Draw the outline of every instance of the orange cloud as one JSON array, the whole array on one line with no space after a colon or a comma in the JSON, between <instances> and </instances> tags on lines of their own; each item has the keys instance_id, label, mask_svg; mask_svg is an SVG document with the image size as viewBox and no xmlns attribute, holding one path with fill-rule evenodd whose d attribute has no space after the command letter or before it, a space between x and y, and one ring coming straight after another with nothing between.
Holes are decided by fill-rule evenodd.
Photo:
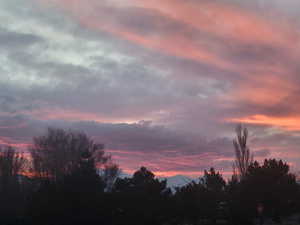
<instances>
[{"instance_id":1,"label":"orange cloud","mask_svg":"<svg viewBox=\"0 0 300 225\"><path fill-rule=\"evenodd\" d=\"M222 37L229 37L238 40L243 40L249 42L277 43L278 44L290 45L289 40L299 40L299 36L289 23L281 18L275 22L271 21L260 15L256 12L243 8L237 6L228 2L224 3L217 1L210 1L204 0L200 2L198 1L193 1L184 2L177 0L167 0L163 1L155 0L151 0L147 1L134 1L142 7L156 9L180 21L182 21L199 29L208 31L208 32L216 34Z\"/></svg>"},{"instance_id":2,"label":"orange cloud","mask_svg":"<svg viewBox=\"0 0 300 225\"><path fill-rule=\"evenodd\" d=\"M233 104L238 104L238 102L242 102L260 105L268 106L277 104L297 90L297 85L290 80L289 80L284 77L276 75L268 74L253 74L253 76L248 79L244 80L230 90L228 92L226 96L222 96L222 100L227 100L233 102Z\"/></svg>"},{"instance_id":3,"label":"orange cloud","mask_svg":"<svg viewBox=\"0 0 300 225\"><path fill-rule=\"evenodd\" d=\"M253 115L253 116L241 118L229 119L226 121L234 122L250 124L263 125L274 126L279 127L285 130L292 131L299 131L300 129L300 116L298 117L276 117L261 115Z\"/></svg>"},{"instance_id":4,"label":"orange cloud","mask_svg":"<svg viewBox=\"0 0 300 225\"><path fill-rule=\"evenodd\" d=\"M67 12L82 25L96 31L104 31L141 46L171 55L196 61L232 72L232 76L239 76L239 81L233 81L232 77L227 77L232 84L232 88L219 98L224 101L224 107L230 104L238 110L241 103L259 106L273 106L279 103L298 89L298 85L293 82L293 78L298 75L293 73L290 67L299 57L299 50L293 46L300 38L298 31L295 27L282 17L276 17L276 12L268 12L273 17L273 21L257 12L231 4L227 0L227 4L216 1L205 0L201 1L157 0L140 0L124 1L125 6L116 7L136 6L146 9L155 9L177 22L185 24L200 32L206 33L218 40L210 41L200 37L200 40L193 40L184 33L179 31L174 33L166 33L154 35L143 35L128 27L124 26L113 18L103 21L104 16L99 13L95 10L101 8L101 1L91 0L88 4L82 0L42 0L42 2L51 3ZM249 116L225 119L226 121L259 125L274 126L287 131L300 131L300 114L296 116L276 117L259 113ZM274 58L272 54L265 56L272 58L268 61L260 60L240 62L238 58L230 59L230 53L239 48L239 45L275 48L282 55L282 59ZM45 119L90 120L101 122L132 122L128 120L115 120L90 113L86 113L63 110L57 110L38 113L37 117ZM195 163L195 156L190 157L171 157L160 159L161 164L176 162L181 166L187 166ZM130 160L121 155L127 153L113 152L123 162L122 166L127 173L135 171L130 167ZM162 169L155 174L167 176L172 176L180 172L172 170ZM195 174L191 171L180 171L181 174L186 173ZM241 50L243 54L250 50L246 48ZM149 166L157 166L151 162L147 162ZM209 161L213 159L208 157Z\"/></svg>"},{"instance_id":5,"label":"orange cloud","mask_svg":"<svg viewBox=\"0 0 300 225\"><path fill-rule=\"evenodd\" d=\"M279 21L272 21L253 11L242 8L228 2L226 4L219 1L190 1L186 2L177 0L151 0L145 1L133 0L131 1L125 1L120 4L113 5L117 8L130 6L135 7L140 7L144 9L153 9L158 11L175 21L186 24L201 32L205 32L214 36L224 41L223 45L231 46L235 48L236 43L253 44L273 46L288 49L295 60L299 54L293 47L293 43L300 39L300 35L296 32L294 27L281 17ZM224 50L220 44L214 43L207 43L205 39L200 37L199 40L193 40L187 36L184 32L180 31L171 34L141 35L130 27L122 25L118 18L114 18L106 19L114 16L101 12L101 7L104 3L93 0L88 4L81 0L43 0L44 3L51 3L63 9L83 25L94 30L99 30L111 33L117 36L150 49L154 49L172 55L194 60L224 69L242 74L244 76L252 76L244 72L251 68L239 68L239 65L225 56L221 54ZM260 65L248 65L261 68L265 68L265 64Z\"/></svg>"}]
</instances>

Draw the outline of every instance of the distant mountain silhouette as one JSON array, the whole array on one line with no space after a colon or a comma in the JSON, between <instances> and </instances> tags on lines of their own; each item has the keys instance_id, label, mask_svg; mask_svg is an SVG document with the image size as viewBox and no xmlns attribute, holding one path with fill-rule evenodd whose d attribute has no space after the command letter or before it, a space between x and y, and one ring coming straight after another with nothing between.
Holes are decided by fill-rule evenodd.
<instances>
[{"instance_id":1,"label":"distant mountain silhouette","mask_svg":"<svg viewBox=\"0 0 300 225\"><path fill-rule=\"evenodd\" d=\"M158 179L161 181L165 179L167 180L167 187L172 189L174 192L175 188L176 187L180 187L184 186L193 181L198 181L198 177L197 179L182 175L174 175L176 176L166 177L159 177ZM125 178L127 177L129 178L133 176L131 175L126 173L120 172L122 173L118 176L121 178Z\"/></svg>"},{"instance_id":2,"label":"distant mountain silhouette","mask_svg":"<svg viewBox=\"0 0 300 225\"><path fill-rule=\"evenodd\" d=\"M167 179L167 187L172 189L173 192L175 189L175 187L180 187L184 186L193 181L195 181L199 179L194 179L187 176L180 175L176 175L174 176L162 178L164 177L158 179L162 180Z\"/></svg>"}]
</instances>

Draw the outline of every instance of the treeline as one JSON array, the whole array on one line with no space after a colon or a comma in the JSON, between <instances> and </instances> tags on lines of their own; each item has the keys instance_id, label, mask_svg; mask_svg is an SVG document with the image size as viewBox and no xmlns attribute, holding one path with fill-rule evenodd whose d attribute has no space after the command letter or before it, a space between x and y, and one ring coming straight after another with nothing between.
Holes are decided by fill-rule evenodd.
<instances>
[{"instance_id":1,"label":"treeline","mask_svg":"<svg viewBox=\"0 0 300 225\"><path fill-rule=\"evenodd\" d=\"M120 170L105 153L102 146L96 143L84 133L57 129L48 129L46 135L34 138L32 147L26 153L21 153L9 147L0 149L0 224L72 225L102 224L107 225L181 225L216 224L220 223L242 225L252 224L257 216L263 223L263 218L270 218L278 222L284 217L300 212L300 188L296 181L296 177L289 170L289 165L279 160L267 159L261 164L253 160L247 144L248 131L240 126L236 130L237 136L234 142L236 158L234 165L234 173L231 179L226 182L220 173L213 168L203 172L204 176L182 187L178 187L173 191L167 187L166 180L161 181L150 171L143 167L134 173L132 177L124 178L119 177Z\"/></svg>"}]
</instances>

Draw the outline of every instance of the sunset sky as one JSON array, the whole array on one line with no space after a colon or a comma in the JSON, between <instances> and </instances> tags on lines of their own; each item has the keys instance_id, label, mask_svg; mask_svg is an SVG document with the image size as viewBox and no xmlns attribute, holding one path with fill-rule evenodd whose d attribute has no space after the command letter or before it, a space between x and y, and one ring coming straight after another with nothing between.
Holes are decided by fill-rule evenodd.
<instances>
[{"instance_id":1,"label":"sunset sky","mask_svg":"<svg viewBox=\"0 0 300 225\"><path fill-rule=\"evenodd\" d=\"M280 158L288 162L294 171L300 171L300 0L0 0L0 144L25 149L30 145L32 137L45 133L47 127L69 128L84 131L100 143L104 143L107 151L126 173L131 173L143 165L161 176L172 176L178 174L196 177L212 165L226 176L231 173L234 154L232 141L237 123L244 123L250 131L249 146L257 160L268 158Z\"/></svg>"}]
</instances>

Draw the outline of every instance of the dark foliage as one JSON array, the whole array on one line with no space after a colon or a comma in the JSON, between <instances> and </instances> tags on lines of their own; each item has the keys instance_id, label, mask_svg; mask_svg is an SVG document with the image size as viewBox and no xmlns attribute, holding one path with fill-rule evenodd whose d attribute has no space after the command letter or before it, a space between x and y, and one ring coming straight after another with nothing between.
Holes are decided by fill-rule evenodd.
<instances>
[{"instance_id":1,"label":"dark foliage","mask_svg":"<svg viewBox=\"0 0 300 225\"><path fill-rule=\"evenodd\" d=\"M115 224L133 224L131 225L138 224L154 224L163 224L167 219L166 215L167 205L168 200L171 193L169 189L166 188L166 181L160 181L156 179L153 173L145 168L146 167L142 167L137 171L135 172L132 178L117 179L113 192L113 193L118 199L118 204L117 208L118 210L115 215Z\"/></svg>"},{"instance_id":2,"label":"dark foliage","mask_svg":"<svg viewBox=\"0 0 300 225\"><path fill-rule=\"evenodd\" d=\"M181 188L177 188L174 198L176 199L178 209L177 210L177 215L179 224L189 223L194 224L207 220L211 223L215 223L218 218L225 217L225 211L222 211L221 207L225 199L225 192L224 192L226 183L222 177L217 171L216 173L213 167L208 171L204 171L204 177L200 179L198 183L193 182Z\"/></svg>"},{"instance_id":3,"label":"dark foliage","mask_svg":"<svg viewBox=\"0 0 300 225\"><path fill-rule=\"evenodd\" d=\"M296 205L298 204L299 190L299 185L297 184L295 176L289 172L289 166L280 160L270 159L266 159L262 165L255 161L256 162L251 163L244 178L240 183L233 180L229 183L227 188L231 213L232 217L236 220L236 224L240 224L242 219L242 223L250 223L253 218L257 216L257 209L258 205L263 205L264 210L263 211L264 216L274 218L272 219L279 222L280 217L288 215L296 212Z\"/></svg>"},{"instance_id":4,"label":"dark foliage","mask_svg":"<svg viewBox=\"0 0 300 225\"><path fill-rule=\"evenodd\" d=\"M32 158L32 168L30 168L28 160L22 155L11 148L1 149L0 155L0 224L15 225L19 224L38 225L71 225L94 224L117 225L149 225L218 224L221 220L228 224L244 225L252 224L255 217L267 217L279 222L282 217L300 212L299 199L299 186L294 175L290 173L288 165L280 160L266 159L261 165L256 161L246 165L242 178L235 175L227 184L221 174L213 168L204 171L204 175L196 182L194 181L182 187L178 187L172 192L167 186L166 180L158 180L153 173L143 166L130 177L124 178L118 178L120 170L104 153L103 146L95 143L87 136L82 133L54 129L50 129L46 135L34 139L34 145L31 150Z\"/></svg>"}]
</instances>

